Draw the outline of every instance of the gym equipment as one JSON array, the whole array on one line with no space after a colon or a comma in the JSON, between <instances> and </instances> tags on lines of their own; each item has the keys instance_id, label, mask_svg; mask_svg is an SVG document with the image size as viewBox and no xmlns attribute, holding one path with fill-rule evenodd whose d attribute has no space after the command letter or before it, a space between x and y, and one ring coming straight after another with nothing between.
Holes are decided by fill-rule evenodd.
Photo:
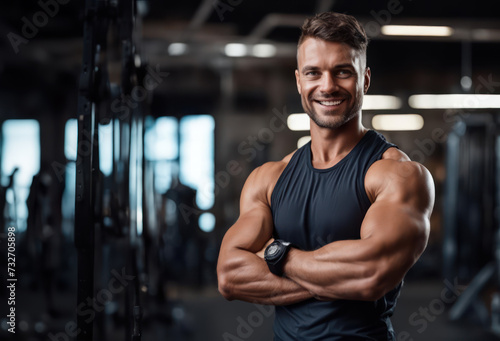
<instances>
[{"instance_id":1,"label":"gym equipment","mask_svg":"<svg viewBox=\"0 0 500 341\"><path fill-rule=\"evenodd\" d=\"M487 262L493 258L493 244L496 228L494 215L495 195L495 160L494 162L496 127L493 116L484 114L473 114L456 124L448 136L446 168L447 172L445 187L444 228L444 268L445 278L451 281L456 277L463 282L470 281Z\"/></svg>"},{"instance_id":2,"label":"gym equipment","mask_svg":"<svg viewBox=\"0 0 500 341\"><path fill-rule=\"evenodd\" d=\"M78 151L76 165L75 244L78 255L78 274L77 307L82 305L88 298L104 291L111 279L111 274L125 273L132 279L130 283L121 283L124 295L118 294L110 298L116 308L96 310L92 318L85 314L77 313L77 340L89 341L94 339L94 320L100 338L107 339L107 315L123 313L126 332L135 341L141 340L142 319L141 290L143 286L143 259L141 250L142 216L136 211L142 208L143 127L142 123L143 117L142 106L137 103L125 103L125 99L134 100L130 95L139 84L138 70L145 65L136 65L137 53L133 36L136 17L136 0L109 1L105 0L87 0L85 4L84 47L78 99ZM103 193L109 190L109 181L105 181L99 170L99 123L113 124L113 139L114 163L111 185L110 203L106 208L110 213L111 229L106 229L107 225L103 218ZM116 39L119 43L115 54L121 56L122 69L120 86L110 84L107 67L108 39L110 32L117 33ZM120 95L119 103L129 107L129 115L120 116L112 110L113 90L115 96ZM111 249L125 254L125 262L111 262ZM123 296L124 304L117 303ZM96 257L104 261L96 263ZM111 32L111 26L117 30Z\"/></svg>"},{"instance_id":3,"label":"gym equipment","mask_svg":"<svg viewBox=\"0 0 500 341\"><path fill-rule=\"evenodd\" d=\"M494 115L474 113L469 115L456 124L448 136L447 151L447 174L445 192L444 220L443 263L444 276L448 281L468 284L466 289L457 299L449 311L449 318L454 321L467 317L486 327L493 321L499 320L497 316L491 316L490 312L480 296L488 288L493 287L498 293L500 260L499 256L500 248L498 222L494 212L498 210L500 200L499 191L500 149L498 149L499 125ZM493 303L493 308L498 306L498 297Z\"/></svg>"}]
</instances>

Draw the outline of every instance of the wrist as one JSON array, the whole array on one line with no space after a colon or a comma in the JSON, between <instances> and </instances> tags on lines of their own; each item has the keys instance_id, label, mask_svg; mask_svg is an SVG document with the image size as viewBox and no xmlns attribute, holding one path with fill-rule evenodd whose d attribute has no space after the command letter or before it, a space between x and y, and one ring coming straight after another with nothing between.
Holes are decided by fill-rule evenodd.
<instances>
[{"instance_id":1,"label":"wrist","mask_svg":"<svg viewBox=\"0 0 500 341\"><path fill-rule=\"evenodd\" d=\"M291 248L291 243L278 239L277 239L267 246L264 253L264 258L269 268L270 272L278 276L283 276L283 271L284 265L286 261L287 255Z\"/></svg>"},{"instance_id":2,"label":"wrist","mask_svg":"<svg viewBox=\"0 0 500 341\"><path fill-rule=\"evenodd\" d=\"M291 277L293 273L293 268L294 260L302 251L301 250L294 247L291 247L286 256L283 266L283 276L288 277L286 278L291 278Z\"/></svg>"}]
</instances>

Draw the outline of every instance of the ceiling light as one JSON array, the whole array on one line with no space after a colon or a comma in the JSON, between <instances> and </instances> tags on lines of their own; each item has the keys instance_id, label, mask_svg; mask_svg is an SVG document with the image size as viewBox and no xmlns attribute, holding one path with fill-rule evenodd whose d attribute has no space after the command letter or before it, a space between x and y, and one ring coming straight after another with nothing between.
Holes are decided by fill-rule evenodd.
<instances>
[{"instance_id":1,"label":"ceiling light","mask_svg":"<svg viewBox=\"0 0 500 341\"><path fill-rule=\"evenodd\" d=\"M460 81L460 83L462 87L465 91L469 91L471 89L472 85L472 81L471 77L467 76L463 76Z\"/></svg>"},{"instance_id":2,"label":"ceiling light","mask_svg":"<svg viewBox=\"0 0 500 341\"><path fill-rule=\"evenodd\" d=\"M310 130L310 120L308 115L304 113L296 113L288 116L287 121L287 125L290 130L295 131L306 131Z\"/></svg>"},{"instance_id":3,"label":"ceiling light","mask_svg":"<svg viewBox=\"0 0 500 341\"><path fill-rule=\"evenodd\" d=\"M232 57L241 57L246 55L247 53L247 49L246 45L239 43L230 43L226 45L225 46L224 51L227 56Z\"/></svg>"},{"instance_id":4,"label":"ceiling light","mask_svg":"<svg viewBox=\"0 0 500 341\"><path fill-rule=\"evenodd\" d=\"M500 108L500 95L484 94L444 94L438 95L423 94L410 96L408 100L410 107L418 109L470 109L493 108Z\"/></svg>"},{"instance_id":5,"label":"ceiling light","mask_svg":"<svg viewBox=\"0 0 500 341\"><path fill-rule=\"evenodd\" d=\"M187 44L183 43L173 43L168 46L168 53L171 55L182 55L186 53L187 51Z\"/></svg>"},{"instance_id":6,"label":"ceiling light","mask_svg":"<svg viewBox=\"0 0 500 341\"><path fill-rule=\"evenodd\" d=\"M276 55L276 50L277 50L275 46L271 44L257 44L253 46L252 51L253 56L263 58L267 58L272 57Z\"/></svg>"},{"instance_id":7,"label":"ceiling light","mask_svg":"<svg viewBox=\"0 0 500 341\"><path fill-rule=\"evenodd\" d=\"M362 109L365 110L385 110L400 109L402 102L399 98L395 96L381 95L365 95L363 100L363 104Z\"/></svg>"},{"instance_id":8,"label":"ceiling light","mask_svg":"<svg viewBox=\"0 0 500 341\"><path fill-rule=\"evenodd\" d=\"M301 148L302 146L306 144L311 140L311 136L304 136L300 138L299 139L297 142L297 148Z\"/></svg>"},{"instance_id":9,"label":"ceiling light","mask_svg":"<svg viewBox=\"0 0 500 341\"><path fill-rule=\"evenodd\" d=\"M387 114L385 115L375 115L372 119L372 124L373 128L377 130L392 131L408 131L419 130L423 128L424 122L423 117L417 114Z\"/></svg>"},{"instance_id":10,"label":"ceiling light","mask_svg":"<svg viewBox=\"0 0 500 341\"><path fill-rule=\"evenodd\" d=\"M385 35L394 36L451 36L454 31L451 27L445 26L425 26L403 25L385 25L381 27L381 33Z\"/></svg>"}]
</instances>

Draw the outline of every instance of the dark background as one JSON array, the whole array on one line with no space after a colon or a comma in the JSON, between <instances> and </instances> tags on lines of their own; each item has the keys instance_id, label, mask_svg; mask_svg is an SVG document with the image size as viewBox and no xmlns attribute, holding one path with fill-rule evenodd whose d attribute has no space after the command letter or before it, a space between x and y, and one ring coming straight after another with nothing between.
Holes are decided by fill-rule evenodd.
<instances>
[{"instance_id":1,"label":"dark background","mask_svg":"<svg viewBox=\"0 0 500 341\"><path fill-rule=\"evenodd\" d=\"M395 95L403 99L403 107L396 113L418 113L424 117L424 129L407 132L383 132L386 137L414 159L424 164L432 173L436 187L436 201L428 249L409 274L393 321L400 340L485 340L491 337L491 304L496 286L490 281L478 295L479 308L470 309L459 322L450 322L448 312L452 304L441 297L448 287L444 280L458 278L462 292L482 267L494 258L494 233L496 229L496 201L491 204L492 209L481 214L491 215L490 224L467 229L468 233L485 242L471 243L469 253L483 255L473 259L463 272L445 271L443 253L446 242L446 192L454 183L446 185L450 169L458 169L458 161L447 161L447 139L435 139L436 129L442 129L447 136L458 122L469 116L481 117L480 122L496 122L498 109L466 111L456 110L414 110L405 101L411 94L482 93L500 94L500 18L496 1L349 1L345 0L287 1L248 0L212 2L211 1L138 1L143 14L136 24L137 53L151 65L170 74L153 92L148 112L153 117L209 114L215 118L215 173L225 170L230 160L237 160L242 169L215 197L215 205L209 210L216 218L215 230L202 236L211 248L205 261L201 283L166 277L163 283L166 300L161 302L147 295L144 340L206 340L271 339L272 316L250 304L238 302L225 302L216 291L215 260L221 238L238 216L238 200L243 183L252 169L267 161L280 159L295 149L298 138L307 134L286 129L275 134L272 140L249 161L237 150L240 144L269 126L274 108L289 113L302 112L294 76L296 44L300 25L305 17L321 11L332 10L353 15L372 33L366 62L373 72L369 94ZM54 15L30 38L16 46L12 42L13 35L22 36L25 19L33 23L33 16L43 8L38 1L9 1L0 4L0 123L10 119L37 119L40 125L41 165L66 164L64 152L64 127L67 119L76 118L79 75L82 63L84 2L73 0L57 5ZM17 302L17 332L15 336L6 332L7 298L0 300L1 339L44 340L61 332L75 319L76 260L72 240L63 238L56 243L55 262L50 273L37 274L35 265L22 255L29 253L21 243L18 247L17 267L24 273L18 275ZM374 34L383 24L450 25L458 34L447 38L392 38ZM269 42L279 47L274 58L228 57L222 53L223 45L231 42ZM125 319L104 318L107 340L124 339ZM181 56L168 55L168 46L173 42L186 42L191 52ZM52 211L59 212L63 185L55 182L53 189ZM111 55L109 69L111 80L119 79L120 62ZM478 201L469 193L458 193L466 197L463 212L472 204L482 205L484 197ZM476 187L485 194L496 182L496 167L488 184L478 183ZM276 20L263 35L256 34L256 28L271 17ZM376 111L365 111L362 123L369 128ZM494 164L498 153L494 152L475 162ZM473 81L469 90L459 84L464 75ZM250 331L241 326L243 321L255 323ZM1 174L3 187L7 184L9 174ZM53 281L45 281L43 276L53 276ZM57 214L54 224L62 224ZM487 318L481 320L481 310ZM489 79L489 88L483 85Z\"/></svg>"}]
</instances>

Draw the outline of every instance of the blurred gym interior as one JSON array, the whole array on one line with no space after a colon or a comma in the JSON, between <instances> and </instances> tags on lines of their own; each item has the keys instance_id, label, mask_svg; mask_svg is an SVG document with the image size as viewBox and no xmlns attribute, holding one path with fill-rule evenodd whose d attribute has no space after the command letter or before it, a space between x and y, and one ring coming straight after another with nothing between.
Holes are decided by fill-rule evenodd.
<instances>
[{"instance_id":1,"label":"blurred gym interior","mask_svg":"<svg viewBox=\"0 0 500 341\"><path fill-rule=\"evenodd\" d=\"M0 6L0 102L0 340L272 340L273 307L226 300L217 292L216 264L222 236L239 215L239 196L245 179L253 169L267 161L279 160L309 139L295 80L296 46L302 22L310 15L328 10L354 15L364 26L370 38L367 60L372 72L371 85L363 106L363 126L378 130L412 158L429 168L437 189L428 248L408 274L392 320L398 340L494 340L500 338L500 62L500 16L494 1L329 0L299 1L227 0L170 1L150 0L56 0L20 1L6 0Z\"/></svg>"}]
</instances>

